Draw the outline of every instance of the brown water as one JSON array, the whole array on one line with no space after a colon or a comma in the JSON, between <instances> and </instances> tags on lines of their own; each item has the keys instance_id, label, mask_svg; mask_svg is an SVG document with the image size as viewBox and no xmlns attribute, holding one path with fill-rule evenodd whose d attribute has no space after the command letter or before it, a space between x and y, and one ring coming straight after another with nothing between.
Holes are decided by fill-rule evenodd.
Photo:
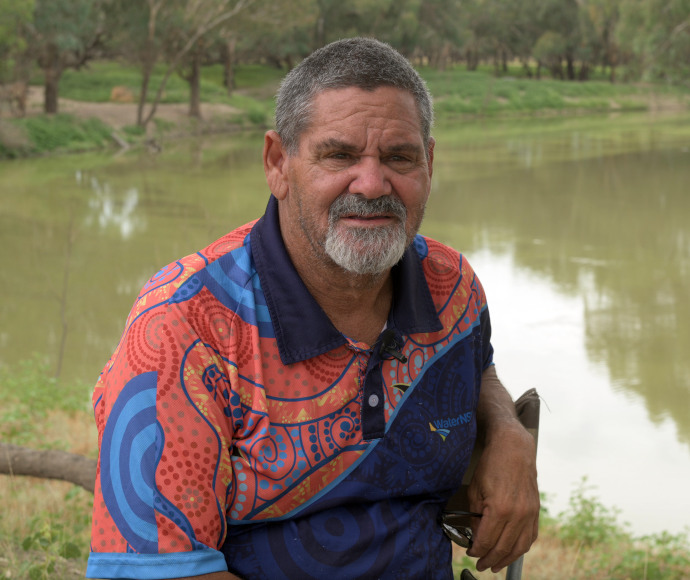
<instances>
[{"instance_id":1,"label":"brown water","mask_svg":"<svg viewBox=\"0 0 690 580\"><path fill-rule=\"evenodd\" d=\"M422 231L462 250L470 259L485 286L492 314L497 370L514 395L536 386L544 399L539 458L540 479L552 513L565 509L571 491L584 474L605 506L618 506L634 532L679 531L690 524L690 394L690 273L690 117L627 115L619 117L459 123L438 127L433 192ZM133 298L151 274L170 261L201 248L230 229L259 215L268 199L260 160L261 134L166 144L161 154L81 155L0 163L0 364L9 365L38 353L62 379L92 384L117 342Z\"/></svg>"}]
</instances>

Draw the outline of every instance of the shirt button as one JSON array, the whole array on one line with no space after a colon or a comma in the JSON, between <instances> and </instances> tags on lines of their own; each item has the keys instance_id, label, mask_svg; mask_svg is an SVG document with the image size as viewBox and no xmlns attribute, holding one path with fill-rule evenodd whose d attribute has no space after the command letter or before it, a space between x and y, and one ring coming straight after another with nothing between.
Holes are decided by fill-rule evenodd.
<instances>
[{"instance_id":1,"label":"shirt button","mask_svg":"<svg viewBox=\"0 0 690 580\"><path fill-rule=\"evenodd\" d=\"M375 407L377 406L379 402L379 397L375 394L371 394L368 400L368 403L370 407Z\"/></svg>"}]
</instances>

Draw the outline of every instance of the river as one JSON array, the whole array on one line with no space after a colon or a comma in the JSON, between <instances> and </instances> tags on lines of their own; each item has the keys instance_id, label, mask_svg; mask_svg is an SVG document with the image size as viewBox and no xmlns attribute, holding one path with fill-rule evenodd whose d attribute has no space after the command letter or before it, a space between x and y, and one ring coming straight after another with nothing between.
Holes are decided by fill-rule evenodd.
<instances>
[{"instance_id":1,"label":"river","mask_svg":"<svg viewBox=\"0 0 690 580\"><path fill-rule=\"evenodd\" d=\"M680 532L690 525L690 305L690 115L625 114L621 116L449 122L437 127L433 190L422 231L458 248L469 258L485 287L492 316L496 369L514 396L535 386L543 399L538 465L547 507L553 515L567 508L568 497L585 476L592 492L606 507L617 507L633 533ZM262 135L239 135L165 143L162 152L80 154L0 163L0 364L9 365L39 355L62 380L84 382L85 397L118 340L127 314L138 289L160 266L201 248L230 229L259 215L268 200L260 156Z\"/></svg>"}]
</instances>

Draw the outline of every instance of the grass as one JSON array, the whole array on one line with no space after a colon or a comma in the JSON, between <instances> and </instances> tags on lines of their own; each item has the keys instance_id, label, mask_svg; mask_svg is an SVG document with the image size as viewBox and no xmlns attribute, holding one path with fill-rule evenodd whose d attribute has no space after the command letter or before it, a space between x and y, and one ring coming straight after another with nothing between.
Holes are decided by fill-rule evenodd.
<instances>
[{"instance_id":1,"label":"grass","mask_svg":"<svg viewBox=\"0 0 690 580\"><path fill-rule=\"evenodd\" d=\"M435 107L440 123L446 117L468 115L475 116L516 115L573 112L595 112L608 111L647 110L651 98L661 97L677 101L679 106L687 106L690 96L686 90L662 85L613 84L604 80L581 82L560 81L547 78L539 80L527 79L519 68L511 69L509 74L497 77L489 69L470 72L458 67L442 71L424 68L420 70L435 98Z\"/></svg>"},{"instance_id":2,"label":"grass","mask_svg":"<svg viewBox=\"0 0 690 580\"><path fill-rule=\"evenodd\" d=\"M37 116L7 121L0 120L0 158L12 158L54 152L70 153L103 148L112 143L111 130L106 124L96 118L86 119L79 119L69 114L59 114L51 116Z\"/></svg>"},{"instance_id":3,"label":"grass","mask_svg":"<svg viewBox=\"0 0 690 580\"><path fill-rule=\"evenodd\" d=\"M141 83L140 69L130 64L115 61L97 61L89 64L88 68L80 71L66 70L62 77L60 87L60 97L79 101L100 102L110 102L112 87L123 87L128 89L137 99ZM237 93L250 96L253 100L270 101L280 80L286 72L275 68L258 65L245 65L237 67L235 94L228 96L227 91L223 84L223 70L221 64L204 67L200 85L202 102L234 104L234 98ZM189 84L177 74L172 74L167 82L161 103L187 103L189 98ZM157 64L151 78L148 99L152 101L165 73L165 67ZM35 83L40 85L40 79L36 78Z\"/></svg>"},{"instance_id":4,"label":"grass","mask_svg":"<svg viewBox=\"0 0 690 580\"><path fill-rule=\"evenodd\" d=\"M560 81L546 77L540 80L527 79L521 66L511 65L506 74L496 77L492 66L482 66L471 72L459 65L442 71L424 67L419 69L435 98L437 125L458 117L522 116L644 110L661 106L687 109L690 104L690 93L685 89L664 85L612 84L603 78L603 73L595 71L594 80L586 82ZM108 126L97 120L86 121L67 115L57 115L53 117L40 116L27 119L0 119L0 158L12 158L51 152L66 153L88 149L101 149L113 144ZM236 89L229 97L223 83L223 69L221 65L206 66L202 71L201 96L202 103L223 103L233 107L240 112L230 119L213 119L208 122L209 127L256 128L270 126L273 113L273 96L285 71L264 65L238 65L236 72ZM132 100L137 100L140 84L140 69L130 64L114 60L93 62L80 71L66 70L61 78L60 97L72 100L99 103L109 103L114 86L124 88ZM176 73L169 78L161 103L187 103L189 98L189 85ZM153 99L165 72L164 65L158 65L152 75L149 92L149 102ZM126 140L134 143L142 141L147 135L141 128L129 127L124 131ZM157 124L158 134L175 129ZM34 80L36 85L41 82L38 74Z\"/></svg>"},{"instance_id":5,"label":"grass","mask_svg":"<svg viewBox=\"0 0 690 580\"><path fill-rule=\"evenodd\" d=\"M31 580L83 578L90 537L90 519L92 495L82 489L65 482L6 476L0 476L0 505L5 506L0 512L0 577ZM0 367L0 438L2 442L44 449L57 448L95 457L97 442L90 404L90 387L83 385L62 385L49 376L47 365L39 356L18 363L15 368Z\"/></svg>"},{"instance_id":6,"label":"grass","mask_svg":"<svg viewBox=\"0 0 690 580\"><path fill-rule=\"evenodd\" d=\"M524 580L550 580L555 577L573 580L680 580L690 578L690 545L686 534L663 533L635 538L618 519L618 510L601 505L585 477L572 494L567 511L553 516L543 507L540 525L540 537L525 558L523 576ZM69 483L0 475L0 505L6 506L0 513L0 577L21 580L75 580L84 576L90 541L91 494ZM82 385L63 385L50 378L47 368L40 357L34 357L11 368L0 368L0 441L40 448L58 448L95 457L97 441L89 399L90 387ZM477 572L474 563L458 546L454 548L454 571L457 578L463 568L468 568L481 580L505 578L505 573Z\"/></svg>"}]
</instances>

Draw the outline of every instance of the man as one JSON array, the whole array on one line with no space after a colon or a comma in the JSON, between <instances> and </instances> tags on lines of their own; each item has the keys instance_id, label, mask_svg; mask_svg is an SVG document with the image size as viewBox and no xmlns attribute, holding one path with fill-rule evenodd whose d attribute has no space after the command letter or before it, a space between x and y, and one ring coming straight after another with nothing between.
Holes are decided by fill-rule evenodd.
<instances>
[{"instance_id":1,"label":"man","mask_svg":"<svg viewBox=\"0 0 690 580\"><path fill-rule=\"evenodd\" d=\"M512 402L494 373L488 311L482 287L465 259L452 249L417 235L431 187L434 148L431 101L423 81L403 57L386 45L370 39L348 39L318 50L286 76L277 98L276 129L265 134L264 165L271 196L264 217L227 235L206 249L164 268L142 291L130 315L120 344L102 374L93 396L101 446L88 577L107 578L373 578L452 578L450 544L438 523L446 501L460 483L478 432L486 448L470 489L471 508L483 515L474 521L475 542L468 554L478 557L478 569L500 569L526 551L536 537L539 506L533 441L515 418Z\"/></svg>"}]
</instances>

